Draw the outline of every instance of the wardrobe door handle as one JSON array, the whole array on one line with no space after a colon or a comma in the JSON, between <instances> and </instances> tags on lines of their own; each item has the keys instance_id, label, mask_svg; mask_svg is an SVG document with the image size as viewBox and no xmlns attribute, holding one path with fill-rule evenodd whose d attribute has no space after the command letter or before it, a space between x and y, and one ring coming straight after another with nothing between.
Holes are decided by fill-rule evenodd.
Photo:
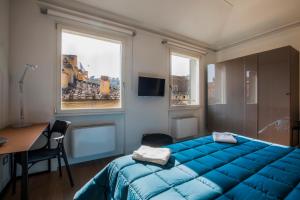
<instances>
[{"instance_id":1,"label":"wardrobe door handle","mask_svg":"<svg viewBox=\"0 0 300 200\"><path fill-rule=\"evenodd\" d=\"M286 95L288 95L288 96L292 94L289 92L287 92Z\"/></svg>"}]
</instances>

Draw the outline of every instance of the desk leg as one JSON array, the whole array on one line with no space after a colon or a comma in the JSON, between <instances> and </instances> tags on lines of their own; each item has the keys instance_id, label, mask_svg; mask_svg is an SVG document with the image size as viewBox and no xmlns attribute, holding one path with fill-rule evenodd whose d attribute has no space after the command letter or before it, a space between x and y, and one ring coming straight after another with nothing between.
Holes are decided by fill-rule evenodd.
<instances>
[{"instance_id":1,"label":"desk leg","mask_svg":"<svg viewBox=\"0 0 300 200\"><path fill-rule=\"evenodd\" d=\"M21 200L28 200L28 152L26 151L21 153L22 170L21 188Z\"/></svg>"},{"instance_id":2,"label":"desk leg","mask_svg":"<svg viewBox=\"0 0 300 200\"><path fill-rule=\"evenodd\" d=\"M48 162L48 171L50 174L51 170L51 159L49 159Z\"/></svg>"},{"instance_id":3,"label":"desk leg","mask_svg":"<svg viewBox=\"0 0 300 200\"><path fill-rule=\"evenodd\" d=\"M50 128L50 122L47 127L47 148L50 149L51 147L51 139L50 136L51 138L50 131L51 131ZM48 172L51 172L51 159L48 159Z\"/></svg>"},{"instance_id":4,"label":"desk leg","mask_svg":"<svg viewBox=\"0 0 300 200\"><path fill-rule=\"evenodd\" d=\"M14 163L14 155L12 152L10 155L10 171L11 177L13 177L13 173Z\"/></svg>"}]
</instances>

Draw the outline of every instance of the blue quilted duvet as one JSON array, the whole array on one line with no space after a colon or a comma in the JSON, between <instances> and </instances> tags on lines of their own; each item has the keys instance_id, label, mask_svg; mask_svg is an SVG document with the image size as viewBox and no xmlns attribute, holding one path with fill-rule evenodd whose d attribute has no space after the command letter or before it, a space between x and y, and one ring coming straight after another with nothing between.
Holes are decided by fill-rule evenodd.
<instances>
[{"instance_id":1,"label":"blue quilted duvet","mask_svg":"<svg viewBox=\"0 0 300 200\"><path fill-rule=\"evenodd\" d=\"M127 199L134 200L148 199L159 200L181 200L220 199L218 200L241 199L257 200L262 199L275 199L300 200L300 149L290 147L286 147L247 138L237 136L238 144L215 143L210 136L200 138L178 143L168 146L172 151L172 156L167 165L163 167L152 164L139 162L132 160L130 155L119 158L113 161L77 192L74 198L77 200L100 200L104 199L117 200L123 200Z\"/></svg>"}]
</instances>

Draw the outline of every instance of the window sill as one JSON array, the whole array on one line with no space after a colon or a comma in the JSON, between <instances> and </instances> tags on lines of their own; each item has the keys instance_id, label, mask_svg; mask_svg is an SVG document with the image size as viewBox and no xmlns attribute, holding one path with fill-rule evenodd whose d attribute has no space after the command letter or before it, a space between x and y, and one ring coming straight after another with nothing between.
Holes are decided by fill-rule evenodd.
<instances>
[{"instance_id":1,"label":"window sill","mask_svg":"<svg viewBox=\"0 0 300 200\"><path fill-rule=\"evenodd\" d=\"M125 110L123 109L109 109L105 110L72 110L58 111L54 113L55 118L56 117L73 116L83 116L100 115L111 115L124 114L125 112Z\"/></svg>"},{"instance_id":2,"label":"window sill","mask_svg":"<svg viewBox=\"0 0 300 200\"><path fill-rule=\"evenodd\" d=\"M173 106L169 108L169 111L188 110L198 110L204 107L200 105L192 105L188 106L184 105L182 106Z\"/></svg>"}]
</instances>

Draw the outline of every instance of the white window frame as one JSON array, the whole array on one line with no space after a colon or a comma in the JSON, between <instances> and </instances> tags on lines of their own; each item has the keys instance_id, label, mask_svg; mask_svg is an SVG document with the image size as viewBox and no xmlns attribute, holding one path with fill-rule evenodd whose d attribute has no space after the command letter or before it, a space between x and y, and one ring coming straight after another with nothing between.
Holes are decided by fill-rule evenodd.
<instances>
[{"instance_id":1,"label":"white window frame","mask_svg":"<svg viewBox=\"0 0 300 200\"><path fill-rule=\"evenodd\" d=\"M87 115L102 114L106 114L123 113L125 110L125 72L128 65L128 59L127 59L130 46L130 42L129 41L133 39L129 36L127 36L111 31L95 29L83 26L82 27L78 27L74 25L67 25L57 24L57 44L56 67L56 80L55 86L56 90L55 105L55 115ZM121 108L114 108L92 109L78 109L62 110L61 103L61 97L62 93L61 88L61 64L62 60L61 55L62 33L63 30L72 31L85 35L93 37L94 36L100 39L110 41L108 40L121 42L122 49L121 52L121 69L120 80L121 95L120 93L121 101Z\"/></svg>"},{"instance_id":2,"label":"white window frame","mask_svg":"<svg viewBox=\"0 0 300 200\"><path fill-rule=\"evenodd\" d=\"M170 47L169 50L169 81L169 109L172 110L198 109L203 105L202 95L203 95L202 85L204 78L205 77L201 76L203 74L202 65L202 58L203 58L201 53L196 52L189 50L181 48L174 47ZM176 54L184 56L191 58L198 59L198 84L199 84L198 87L199 88L197 98L198 96L198 104L190 105L172 105L171 101L172 95L172 81L171 83L172 77L172 54Z\"/></svg>"}]
</instances>

